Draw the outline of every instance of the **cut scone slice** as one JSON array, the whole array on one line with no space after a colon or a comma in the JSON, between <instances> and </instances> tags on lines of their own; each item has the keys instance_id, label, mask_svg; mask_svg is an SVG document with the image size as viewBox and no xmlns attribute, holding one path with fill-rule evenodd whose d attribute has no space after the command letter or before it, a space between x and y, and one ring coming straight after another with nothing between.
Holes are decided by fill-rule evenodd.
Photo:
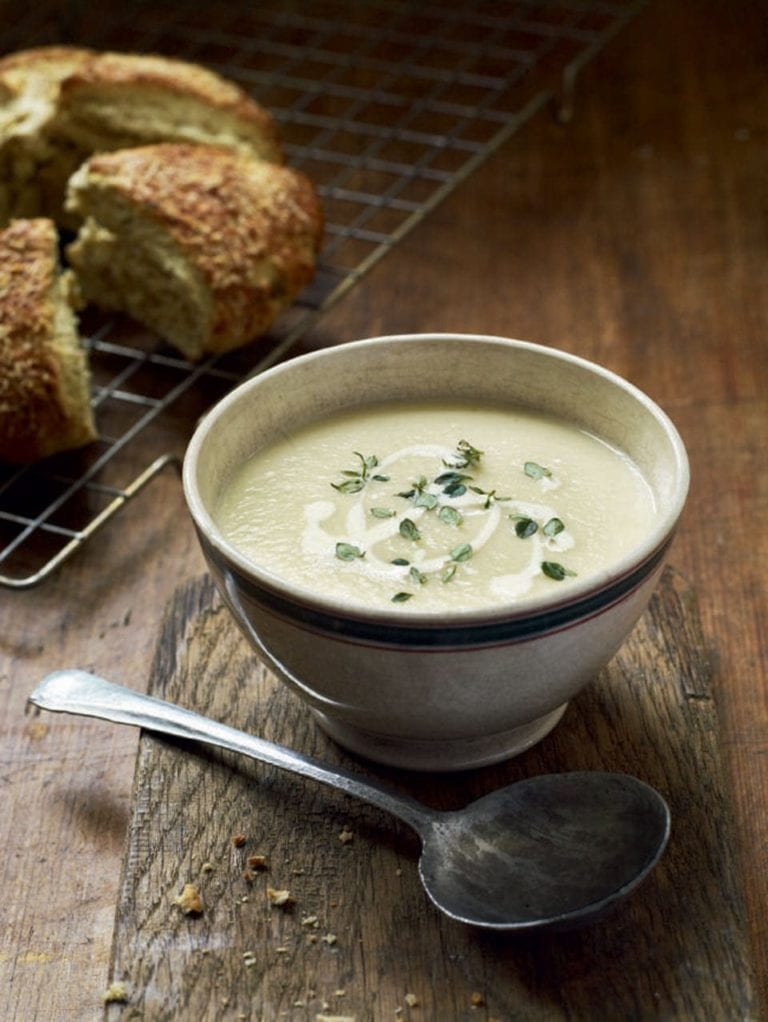
<instances>
[{"instance_id":1,"label":"cut scone slice","mask_svg":"<svg viewBox=\"0 0 768 1022\"><path fill-rule=\"evenodd\" d=\"M49 219L16 220L0 233L0 460L13 463L32 462L60 451L81 446L97 438L90 401L90 376L86 354L79 340L75 316L70 303L69 275L61 273L58 261L58 239L55 225Z\"/></svg>"},{"instance_id":2,"label":"cut scone slice","mask_svg":"<svg viewBox=\"0 0 768 1022\"><path fill-rule=\"evenodd\" d=\"M94 155L70 180L67 206L85 220L67 253L85 299L104 308L124 311L174 345L190 360L236 348L266 332L275 318L313 277L322 233L322 215L314 188L304 176L294 170L219 146L163 144Z\"/></svg>"},{"instance_id":3,"label":"cut scone slice","mask_svg":"<svg viewBox=\"0 0 768 1022\"><path fill-rule=\"evenodd\" d=\"M237 85L199 65L160 56L106 52L63 46L28 49L0 58L0 225L20 216L48 216L65 226L76 226L64 215L63 204L67 179L93 153L163 141L198 142L227 145L274 162L283 162L272 116Z\"/></svg>"}]
</instances>

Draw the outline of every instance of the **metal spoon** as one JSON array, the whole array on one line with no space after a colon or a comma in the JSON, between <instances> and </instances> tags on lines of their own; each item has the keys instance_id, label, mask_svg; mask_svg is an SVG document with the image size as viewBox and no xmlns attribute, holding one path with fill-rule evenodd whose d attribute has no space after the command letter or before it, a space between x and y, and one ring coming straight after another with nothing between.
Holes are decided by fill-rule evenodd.
<instances>
[{"instance_id":1,"label":"metal spoon","mask_svg":"<svg viewBox=\"0 0 768 1022\"><path fill-rule=\"evenodd\" d=\"M36 688L28 700L39 708L101 718L228 749L331 785L395 815L419 833L423 847L419 865L420 878L432 902L453 920L493 930L511 931L569 927L592 920L629 893L646 877L658 860L669 838L670 812L663 798L652 788L632 776L600 772L575 772L532 777L494 792L457 811L439 811L339 768L331 768L292 750L242 732L172 704L111 683L90 673L73 669L51 673Z\"/></svg>"}]
</instances>

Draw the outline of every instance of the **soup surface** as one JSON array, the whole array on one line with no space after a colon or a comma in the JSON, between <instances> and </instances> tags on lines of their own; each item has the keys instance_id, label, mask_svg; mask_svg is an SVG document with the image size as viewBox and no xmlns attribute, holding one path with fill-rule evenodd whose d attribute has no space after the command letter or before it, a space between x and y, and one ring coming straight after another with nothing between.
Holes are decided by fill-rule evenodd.
<instances>
[{"instance_id":1,"label":"soup surface","mask_svg":"<svg viewBox=\"0 0 768 1022\"><path fill-rule=\"evenodd\" d=\"M646 535L655 513L653 493L633 461L601 440L566 423L509 408L427 403L420 405L389 403L335 414L273 441L243 464L227 483L213 514L221 531L254 565L295 585L360 606L432 612L487 608L565 589L570 583L608 567Z\"/></svg>"}]
</instances>

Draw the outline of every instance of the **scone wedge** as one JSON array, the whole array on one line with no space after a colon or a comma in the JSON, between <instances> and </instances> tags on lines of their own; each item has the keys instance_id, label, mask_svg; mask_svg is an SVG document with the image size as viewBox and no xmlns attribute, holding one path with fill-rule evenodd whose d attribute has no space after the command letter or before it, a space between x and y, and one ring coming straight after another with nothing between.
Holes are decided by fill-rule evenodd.
<instances>
[{"instance_id":1,"label":"scone wedge","mask_svg":"<svg viewBox=\"0 0 768 1022\"><path fill-rule=\"evenodd\" d=\"M85 300L107 309L124 311L154 331L194 362L207 353L221 353L240 346L266 332L278 315L313 277L322 234L322 213L313 185L299 172L222 146L162 144L99 154L90 158L70 179L67 206L83 219L83 226L67 252Z\"/></svg>"},{"instance_id":2,"label":"scone wedge","mask_svg":"<svg viewBox=\"0 0 768 1022\"><path fill-rule=\"evenodd\" d=\"M90 402L90 377L86 354L78 337L76 319L70 303L69 275L61 272L58 261L58 240L55 224L47 219L16 220L0 233L0 461L15 463L33 462L58 452L86 444L97 437Z\"/></svg>"}]
</instances>

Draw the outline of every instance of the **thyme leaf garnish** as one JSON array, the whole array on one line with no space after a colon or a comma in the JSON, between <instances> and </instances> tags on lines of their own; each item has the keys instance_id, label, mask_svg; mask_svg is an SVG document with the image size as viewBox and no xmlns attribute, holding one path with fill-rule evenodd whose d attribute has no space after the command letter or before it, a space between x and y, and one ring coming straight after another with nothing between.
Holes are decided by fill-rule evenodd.
<instances>
[{"instance_id":1,"label":"thyme leaf garnish","mask_svg":"<svg viewBox=\"0 0 768 1022\"><path fill-rule=\"evenodd\" d=\"M413 593L408 592L404 591L400 591L391 598L391 602L398 603L405 602L409 600L413 597Z\"/></svg>"},{"instance_id":2,"label":"thyme leaf garnish","mask_svg":"<svg viewBox=\"0 0 768 1022\"><path fill-rule=\"evenodd\" d=\"M473 553L473 549L470 543L464 543L450 551L449 556L452 561L459 563L466 561L472 557Z\"/></svg>"},{"instance_id":3,"label":"thyme leaf garnish","mask_svg":"<svg viewBox=\"0 0 768 1022\"><path fill-rule=\"evenodd\" d=\"M461 473L457 471L452 470L442 473L433 480L435 483L442 486L448 484L459 482L474 478L470 475Z\"/></svg>"},{"instance_id":4,"label":"thyme leaf garnish","mask_svg":"<svg viewBox=\"0 0 768 1022\"><path fill-rule=\"evenodd\" d=\"M565 567L561 563L550 561L545 561L541 563L541 569L544 574L550 578L557 581L561 581L567 576L575 576L577 573Z\"/></svg>"},{"instance_id":5,"label":"thyme leaf garnish","mask_svg":"<svg viewBox=\"0 0 768 1022\"><path fill-rule=\"evenodd\" d=\"M406 566L410 565L410 561L401 557L393 559L390 563L397 566Z\"/></svg>"},{"instance_id":6,"label":"thyme leaf garnish","mask_svg":"<svg viewBox=\"0 0 768 1022\"><path fill-rule=\"evenodd\" d=\"M331 486L339 492L346 494L353 494L361 491L365 485L365 480L360 476L355 474L353 477L348 479L341 483L331 483Z\"/></svg>"},{"instance_id":7,"label":"thyme leaf garnish","mask_svg":"<svg viewBox=\"0 0 768 1022\"><path fill-rule=\"evenodd\" d=\"M439 510L437 517L446 524L456 527L460 526L464 519L460 512L456 509L448 505L442 505Z\"/></svg>"},{"instance_id":8,"label":"thyme leaf garnish","mask_svg":"<svg viewBox=\"0 0 768 1022\"><path fill-rule=\"evenodd\" d=\"M387 519L395 516L396 512L394 510L382 507L370 507L370 514L374 517L381 519Z\"/></svg>"},{"instance_id":9,"label":"thyme leaf garnish","mask_svg":"<svg viewBox=\"0 0 768 1022\"><path fill-rule=\"evenodd\" d=\"M415 566L411 566L409 573L410 577L421 586L427 583L428 579L427 575L422 572Z\"/></svg>"},{"instance_id":10,"label":"thyme leaf garnish","mask_svg":"<svg viewBox=\"0 0 768 1022\"><path fill-rule=\"evenodd\" d=\"M522 539L528 538L533 535L538 531L538 526L536 522L527 516L515 515L509 515L510 519L515 522L515 531L517 536Z\"/></svg>"},{"instance_id":11,"label":"thyme leaf garnish","mask_svg":"<svg viewBox=\"0 0 768 1022\"><path fill-rule=\"evenodd\" d=\"M538 480L544 478L548 478L552 476L551 470L532 461L527 461L524 465L524 471L526 475L535 480Z\"/></svg>"},{"instance_id":12,"label":"thyme leaf garnish","mask_svg":"<svg viewBox=\"0 0 768 1022\"><path fill-rule=\"evenodd\" d=\"M404 518L400 523L399 528L399 532L401 536L412 541L418 541L421 537L420 533L414 522L409 518Z\"/></svg>"},{"instance_id":13,"label":"thyme leaf garnish","mask_svg":"<svg viewBox=\"0 0 768 1022\"><path fill-rule=\"evenodd\" d=\"M457 571L457 565L455 562L448 565L445 570L442 576L442 582L447 583L451 581L455 576Z\"/></svg>"},{"instance_id":14,"label":"thyme leaf garnish","mask_svg":"<svg viewBox=\"0 0 768 1022\"><path fill-rule=\"evenodd\" d=\"M557 535L565 529L565 525L559 518L553 517L544 525L542 530L544 534L549 537L553 537Z\"/></svg>"},{"instance_id":15,"label":"thyme leaf garnish","mask_svg":"<svg viewBox=\"0 0 768 1022\"><path fill-rule=\"evenodd\" d=\"M413 505L417 507L422 507L428 510L434 509L437 505L439 501L436 495L426 492L421 492L416 498Z\"/></svg>"},{"instance_id":16,"label":"thyme leaf garnish","mask_svg":"<svg viewBox=\"0 0 768 1022\"><path fill-rule=\"evenodd\" d=\"M352 561L356 559L360 559L365 556L365 552L360 550L357 546L344 542L337 542L335 549L335 556L342 561Z\"/></svg>"}]
</instances>

